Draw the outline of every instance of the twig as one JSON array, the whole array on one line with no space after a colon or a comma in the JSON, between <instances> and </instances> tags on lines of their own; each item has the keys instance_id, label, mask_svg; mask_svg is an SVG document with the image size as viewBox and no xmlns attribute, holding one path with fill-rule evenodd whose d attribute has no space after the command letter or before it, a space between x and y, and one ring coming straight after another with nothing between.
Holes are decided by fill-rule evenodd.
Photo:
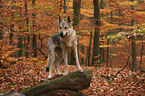
<instances>
[{"instance_id":1,"label":"twig","mask_svg":"<svg viewBox=\"0 0 145 96\"><path fill-rule=\"evenodd\" d=\"M32 43L31 43L36 49L40 51L41 54L45 56L45 59L47 59L47 56L41 51L42 50L38 48Z\"/></svg>"},{"instance_id":2,"label":"twig","mask_svg":"<svg viewBox=\"0 0 145 96\"><path fill-rule=\"evenodd\" d=\"M118 74L122 74L121 75L125 81L123 74L121 73Z\"/></svg>"},{"instance_id":3,"label":"twig","mask_svg":"<svg viewBox=\"0 0 145 96\"><path fill-rule=\"evenodd\" d=\"M131 55L130 55L127 60L126 64L122 69L118 71L109 83L110 84L119 73L122 74L120 72L124 70L128 64L129 60Z\"/></svg>"}]
</instances>

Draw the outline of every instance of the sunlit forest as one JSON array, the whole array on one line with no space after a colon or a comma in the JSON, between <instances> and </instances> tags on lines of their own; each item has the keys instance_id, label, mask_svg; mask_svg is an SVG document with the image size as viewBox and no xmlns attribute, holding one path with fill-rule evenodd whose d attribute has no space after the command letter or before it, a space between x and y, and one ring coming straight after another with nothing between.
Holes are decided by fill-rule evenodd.
<instances>
[{"instance_id":1,"label":"sunlit forest","mask_svg":"<svg viewBox=\"0 0 145 96\"><path fill-rule=\"evenodd\" d=\"M93 77L89 88L85 89L80 92L89 96L115 96L113 95L122 96L141 96L145 95L145 38L145 0L0 0L0 96L8 92L21 92L27 88L31 88L43 82L47 81L48 73L45 69L46 69L48 55L47 44L48 39L54 34L58 31L58 16L61 16L65 21L68 15L71 17L73 27L76 31L78 42L78 49L79 61L82 67L82 68L86 68L91 69L93 73ZM77 68L73 54L71 51L68 55L69 73L73 72L77 70ZM63 73L65 69L63 61L59 67L60 71ZM53 69L53 77L58 73ZM66 94L64 94L59 96L70 96Z\"/></svg>"}]
</instances>

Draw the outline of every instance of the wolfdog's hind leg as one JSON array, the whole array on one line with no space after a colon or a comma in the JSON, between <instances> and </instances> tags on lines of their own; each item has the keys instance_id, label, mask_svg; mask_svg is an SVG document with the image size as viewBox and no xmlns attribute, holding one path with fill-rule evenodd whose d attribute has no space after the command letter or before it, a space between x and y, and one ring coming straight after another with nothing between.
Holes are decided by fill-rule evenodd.
<instances>
[{"instance_id":1,"label":"wolfdog's hind leg","mask_svg":"<svg viewBox=\"0 0 145 96\"><path fill-rule=\"evenodd\" d=\"M74 48L73 52L74 50L74 54L76 61L77 67L80 72L83 72L83 70L80 65L78 58L77 49L77 47L75 48Z\"/></svg>"},{"instance_id":2,"label":"wolfdog's hind leg","mask_svg":"<svg viewBox=\"0 0 145 96\"><path fill-rule=\"evenodd\" d=\"M61 48L56 48L55 53L56 51L56 54L57 60L55 65L57 73L60 75L61 75L61 74L58 67L61 62L63 58L63 53Z\"/></svg>"},{"instance_id":3,"label":"wolfdog's hind leg","mask_svg":"<svg viewBox=\"0 0 145 96\"><path fill-rule=\"evenodd\" d=\"M66 51L64 53L64 59L65 67L65 71L63 75L64 76L68 75L68 64L67 55L68 55Z\"/></svg>"},{"instance_id":4,"label":"wolfdog's hind leg","mask_svg":"<svg viewBox=\"0 0 145 96\"><path fill-rule=\"evenodd\" d=\"M55 65L57 73L60 75L61 75L61 74L58 67L63 58L58 58L58 59Z\"/></svg>"}]
</instances>

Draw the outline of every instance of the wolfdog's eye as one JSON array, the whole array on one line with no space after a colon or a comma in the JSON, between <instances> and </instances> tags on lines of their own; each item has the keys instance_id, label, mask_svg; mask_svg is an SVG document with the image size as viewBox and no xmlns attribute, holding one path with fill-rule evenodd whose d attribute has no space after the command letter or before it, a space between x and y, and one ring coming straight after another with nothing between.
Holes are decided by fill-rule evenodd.
<instances>
[{"instance_id":1,"label":"wolfdog's eye","mask_svg":"<svg viewBox=\"0 0 145 96\"><path fill-rule=\"evenodd\" d=\"M67 27L64 28L67 29Z\"/></svg>"}]
</instances>

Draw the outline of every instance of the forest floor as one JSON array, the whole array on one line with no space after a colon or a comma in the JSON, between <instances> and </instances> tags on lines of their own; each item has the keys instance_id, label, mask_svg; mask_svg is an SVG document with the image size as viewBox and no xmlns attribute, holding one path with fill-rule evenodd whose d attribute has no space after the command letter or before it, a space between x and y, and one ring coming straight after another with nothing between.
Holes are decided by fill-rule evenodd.
<instances>
[{"instance_id":1,"label":"forest floor","mask_svg":"<svg viewBox=\"0 0 145 96\"><path fill-rule=\"evenodd\" d=\"M145 95L145 73L139 72L141 71L133 72L128 69L126 69L119 74L117 76L111 83L109 83L110 81L114 76L121 68L116 68L96 67L91 67L81 66L84 68L88 68L92 70L93 74L92 82L90 83L90 87L81 91L79 91L83 93L90 96L97 96L104 95L111 96L115 95L124 96L141 96ZM35 58L29 60L25 58L21 58L21 60L14 60L12 57L12 60L14 64L11 63L11 65L5 69L3 68L0 69L0 95L10 91L15 92L20 92L25 89L28 88L32 87L43 82L47 81L48 72L45 71L46 65L46 61L40 61ZM69 72L72 72L77 70L77 67L74 65L69 65ZM64 70L64 65L60 65L59 67L61 72L63 73L65 69ZM56 71L53 71L53 76L56 75Z\"/></svg>"}]
</instances>

